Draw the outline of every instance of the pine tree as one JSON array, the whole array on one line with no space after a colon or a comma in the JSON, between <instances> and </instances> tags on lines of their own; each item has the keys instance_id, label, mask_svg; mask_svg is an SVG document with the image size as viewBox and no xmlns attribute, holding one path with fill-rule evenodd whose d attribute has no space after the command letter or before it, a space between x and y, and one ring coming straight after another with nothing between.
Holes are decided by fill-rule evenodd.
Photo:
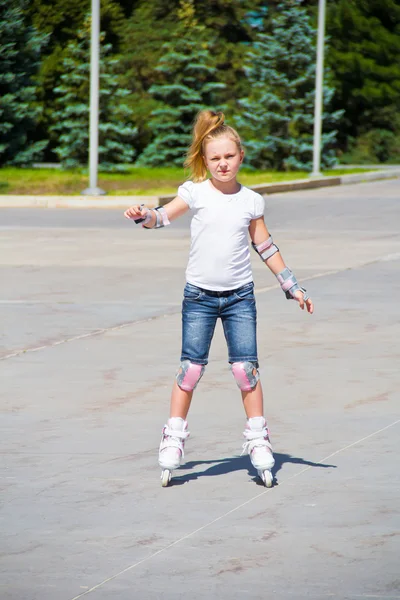
<instances>
[{"instance_id":1,"label":"pine tree","mask_svg":"<svg viewBox=\"0 0 400 600\"><path fill-rule=\"evenodd\" d=\"M48 41L42 53L40 67L37 77L37 95L41 113L34 139L40 139L45 136L49 141L49 146L45 149L46 160L56 160L53 150L57 137L51 133L50 128L53 123L53 114L57 109L57 96L53 91L60 85L63 72L63 60L68 50L68 44L76 39L78 31L82 28L91 3L90 0L28 0L26 8L26 17L38 31L48 36ZM101 0L101 30L105 32L107 43L111 43L113 54L117 54L120 50L119 44L120 40L119 31L125 20L124 9L127 3L119 0Z\"/></svg>"},{"instance_id":2,"label":"pine tree","mask_svg":"<svg viewBox=\"0 0 400 600\"><path fill-rule=\"evenodd\" d=\"M24 20L24 10L26 6L26 0L0 0L0 164L26 165L39 158L48 141L41 141L31 144L29 135L35 128L35 124L40 111L36 103L34 76L38 68L41 49L45 43L46 37L37 33L33 27L27 26Z\"/></svg>"},{"instance_id":3,"label":"pine tree","mask_svg":"<svg viewBox=\"0 0 400 600\"><path fill-rule=\"evenodd\" d=\"M78 32L78 39L70 43L63 61L63 74L61 78L61 85L54 90L58 96L58 110L53 116L55 123L50 130L59 134L55 152L64 168L72 168L88 164L90 60L90 22L88 18L84 28ZM102 43L100 57L99 125L99 166L101 170L122 170L124 165L131 162L135 153L133 146L136 130L131 124L132 111L125 101L130 92L120 88L117 71L118 59L109 57L112 45Z\"/></svg>"},{"instance_id":4,"label":"pine tree","mask_svg":"<svg viewBox=\"0 0 400 600\"><path fill-rule=\"evenodd\" d=\"M281 170L302 169L311 169L312 161L316 53L315 49L316 33L312 27L307 12L301 5L302 0L290 0L278 5L270 20L271 33L259 32L250 48L245 61L245 71L248 81L250 94L239 102L243 112L237 119L238 126L243 134L247 151L247 161L251 166L259 168L276 168ZM333 89L325 84L324 89L324 101L325 113L323 117L325 129L322 138L322 162L324 166L332 164L335 160L332 148L336 134L335 130L327 131L328 127L332 127L341 115L341 111L330 114L326 111L333 94Z\"/></svg>"},{"instance_id":5,"label":"pine tree","mask_svg":"<svg viewBox=\"0 0 400 600\"><path fill-rule=\"evenodd\" d=\"M186 150L191 140L191 131L196 113L205 108L218 107L218 91L226 86L216 80L216 70L210 50L211 46L210 42L204 39L204 30L197 24L192 0L182 0L179 15L181 23L173 40L164 45L164 53L155 69L160 75L160 83L153 85L149 91L151 95L162 103L160 107L152 112L150 128L154 133L154 139L146 148L137 162L138 165L182 166Z\"/></svg>"},{"instance_id":6,"label":"pine tree","mask_svg":"<svg viewBox=\"0 0 400 600\"><path fill-rule=\"evenodd\" d=\"M252 41L253 31L244 17L246 13L264 2L264 0L209 0L198 0L194 3L189 2L183 3L178 0L139 0L131 16L125 20L122 30L121 50L123 54L121 68L126 78L126 85L133 93L131 98L135 109L134 120L139 129L138 146L141 152L151 141L153 136L149 126L152 112L162 103L162 99L158 100L147 91L154 85L162 83L161 74L154 69L165 52L164 44L179 37L187 37L198 33L192 32L194 8L197 21L201 24L201 40L206 39L212 51L212 66L217 67L212 80L225 82L225 90L221 89L218 98L230 117L236 107L236 98L246 94L246 83L242 68L243 58L243 44ZM182 23L183 13L187 15ZM174 47L173 42L168 48Z\"/></svg>"},{"instance_id":7,"label":"pine tree","mask_svg":"<svg viewBox=\"0 0 400 600\"><path fill-rule=\"evenodd\" d=\"M130 18L126 19L124 25L121 29L121 54L120 69L122 77L122 85L132 92L129 101L134 110L133 121L139 130L135 146L140 154L151 141L153 136L149 126L152 111L158 107L160 103L151 96L148 91L159 77L155 68L164 52L163 47L172 37L176 28L177 19L175 14L170 10L170 5L166 6L164 0L151 1L153 2L142 1L133 13Z\"/></svg>"}]
</instances>

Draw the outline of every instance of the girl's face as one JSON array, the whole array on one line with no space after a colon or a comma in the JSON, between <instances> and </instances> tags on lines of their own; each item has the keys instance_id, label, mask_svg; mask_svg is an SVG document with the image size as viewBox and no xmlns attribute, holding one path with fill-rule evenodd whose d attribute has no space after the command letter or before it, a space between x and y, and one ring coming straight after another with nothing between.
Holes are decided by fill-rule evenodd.
<instances>
[{"instance_id":1,"label":"girl's face","mask_svg":"<svg viewBox=\"0 0 400 600\"><path fill-rule=\"evenodd\" d=\"M205 163L212 177L216 180L222 182L228 182L235 178L238 171L243 160L244 154L243 150L239 149L236 143L231 137L226 136L222 136L211 140L206 143L204 151L204 157Z\"/></svg>"}]
</instances>

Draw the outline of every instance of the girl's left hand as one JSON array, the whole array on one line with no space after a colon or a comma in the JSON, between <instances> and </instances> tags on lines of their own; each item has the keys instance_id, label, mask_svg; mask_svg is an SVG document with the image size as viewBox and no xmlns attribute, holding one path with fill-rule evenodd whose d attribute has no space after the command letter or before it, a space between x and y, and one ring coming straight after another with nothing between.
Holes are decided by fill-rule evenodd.
<instances>
[{"instance_id":1,"label":"girl's left hand","mask_svg":"<svg viewBox=\"0 0 400 600\"><path fill-rule=\"evenodd\" d=\"M302 310L304 310L304 306L306 306L308 313L312 314L314 310L314 306L311 297L304 301L304 293L299 290L298 290L294 293L294 297L299 303L299 305Z\"/></svg>"}]
</instances>

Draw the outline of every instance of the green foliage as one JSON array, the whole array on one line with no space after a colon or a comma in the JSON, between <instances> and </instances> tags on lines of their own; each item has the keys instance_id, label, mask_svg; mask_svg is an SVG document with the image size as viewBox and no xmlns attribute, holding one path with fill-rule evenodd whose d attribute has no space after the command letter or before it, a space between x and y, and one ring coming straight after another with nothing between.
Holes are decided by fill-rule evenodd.
<instances>
[{"instance_id":1,"label":"green foliage","mask_svg":"<svg viewBox=\"0 0 400 600\"><path fill-rule=\"evenodd\" d=\"M239 129L246 143L250 136L247 156L265 165L274 164L274 154L282 168L297 168L310 162L310 122L306 117L313 102L312 86L300 81L302 75L311 81L313 77L311 64L315 62L315 29L318 12L318 0L268 0L160 0L101 0L101 28L112 47L109 56L118 61L113 67L113 74L119 73L119 87L130 92L122 101L131 111L129 121L138 131L135 142L139 155L158 137L155 111L178 107L156 89L180 78L189 88L177 62L172 65L170 75L158 68L166 52L195 52L194 60L204 64L196 52L203 42L211 53L208 65L214 70L203 81L226 84L224 88L204 96L199 104L206 103L211 109L223 105L229 121L245 108ZM325 93L325 156L330 160L328 150L347 151L349 139L351 150L361 157L372 139L376 140L380 155L396 152L394 140L400 135L400 126L397 117L400 112L400 0L331 0L327 5L327 46L324 60L330 72ZM64 84L64 59L69 57L69 43L75 41L90 8L90 0L0 0L0 162L15 160L22 164L37 159L41 148L50 140L45 150L45 160L53 160L59 132L53 128L59 110L57 89ZM268 38L262 39L262 35L271 36L275 49L287 46L286 64L275 55L276 79L270 79L261 66L262 59L272 55ZM298 26L291 41L281 28L273 24L282 12L282 7L296 15ZM280 106L262 110L263 93L267 102L279 98ZM305 38L313 41L302 50L300 28ZM310 68L301 61L301 53L310 57ZM285 150L272 137L287 139ZM157 119L172 123L171 118L160 113ZM310 31L304 27L304 14L308 14ZM257 69L265 77L264 84L256 76ZM295 157L290 138L300 152ZM11 124L14 133L11 137L5 131ZM295 107L296 93L303 94ZM286 93L279 72L288 85ZM199 31L192 31L195 20ZM331 135L333 128L338 130L337 136ZM286 110L288 120L281 120ZM245 100L240 107L237 99ZM263 145L270 134L267 147Z\"/></svg>"},{"instance_id":2,"label":"green foliage","mask_svg":"<svg viewBox=\"0 0 400 600\"><path fill-rule=\"evenodd\" d=\"M245 68L250 90L248 97L241 100L240 104L244 111L241 117L236 118L239 128L243 130L249 164L256 168L301 169L312 169L312 160L315 84L315 45L316 33L310 23L309 17L305 9L301 7L301 0L292 0L278 5L276 12L271 18L271 33L259 32L246 57ZM335 130L327 131L338 119L341 113L329 114L325 108L324 121L326 131L322 137L322 162L325 167L334 163L335 159L331 149L336 135ZM332 87L324 86L324 106L328 106L333 93Z\"/></svg>"},{"instance_id":3,"label":"green foliage","mask_svg":"<svg viewBox=\"0 0 400 600\"><path fill-rule=\"evenodd\" d=\"M51 129L54 122L54 114L57 110L57 95L54 91L60 84L63 72L63 62L65 55L69 53L68 44L76 40L78 31L83 27L85 19L91 5L90 0L28 0L25 10L27 17L38 31L48 36L48 43L42 55L41 65L37 78L37 97L41 112L35 137L46 136L50 142L46 155L47 159L54 159L51 153L57 141L56 132ZM115 52L119 52L120 29L124 21L123 3L118 0L101 0L101 30L105 32L108 43L111 43Z\"/></svg>"},{"instance_id":4,"label":"green foliage","mask_svg":"<svg viewBox=\"0 0 400 600\"><path fill-rule=\"evenodd\" d=\"M155 68L164 52L163 45L171 39L176 28L176 15L171 10L166 11L164 2L149 1L145 0L139 3L130 18L126 19L120 30L121 40L121 53L120 60L121 84L132 92L128 102L133 111L133 122L138 130L136 144L139 155L152 140L152 133L149 126L152 110L153 112L161 103L151 96L148 91L158 78Z\"/></svg>"},{"instance_id":5,"label":"green foliage","mask_svg":"<svg viewBox=\"0 0 400 600\"><path fill-rule=\"evenodd\" d=\"M192 2L182 1L178 14L182 26L172 41L165 44L163 54L155 70L160 74L160 82L152 86L149 91L154 98L162 102L159 108L153 111L150 127L154 134L154 138L139 158L137 165L182 165L187 148L191 141L191 131L196 114L202 109L218 106L218 92L226 86L216 80L216 70L210 43L204 39L203 28L198 25Z\"/></svg>"},{"instance_id":6,"label":"green foliage","mask_svg":"<svg viewBox=\"0 0 400 600\"><path fill-rule=\"evenodd\" d=\"M69 44L63 60L63 74L61 78L62 83L54 91L58 95L57 110L54 115L56 122L52 127L52 131L57 133L58 139L55 151L64 168L72 168L88 163L89 111L90 53L90 25L87 21L87 26L78 33L78 40ZM123 168L124 164L131 162L134 156L133 140L137 130L131 126L132 111L124 101L130 92L121 88L116 70L119 60L109 57L112 45L101 43L100 70L99 117L99 164L101 170L112 170Z\"/></svg>"},{"instance_id":7,"label":"green foliage","mask_svg":"<svg viewBox=\"0 0 400 600\"><path fill-rule=\"evenodd\" d=\"M91 7L91 0L31 0L25 9L36 29L51 36L48 51L51 52L56 46L65 47L72 40L76 38L76 33L82 26ZM107 33L107 38L113 45L117 45L119 39L118 28L122 25L124 18L122 3L117 0L101 0L101 28Z\"/></svg>"},{"instance_id":8,"label":"green foliage","mask_svg":"<svg viewBox=\"0 0 400 600\"><path fill-rule=\"evenodd\" d=\"M327 30L330 37L330 50L326 58L333 72L335 90L334 107L346 109L341 124L339 140L344 147L348 137L356 137L371 129L386 129L394 132L395 115L400 113L400 2L396 0L384 0L369 2L362 0L340 0L328 3Z\"/></svg>"},{"instance_id":9,"label":"green foliage","mask_svg":"<svg viewBox=\"0 0 400 600\"><path fill-rule=\"evenodd\" d=\"M182 23L184 13L191 4L193 15L201 28L201 37L212 49L212 61L215 68L215 80L225 84L225 88L220 90L219 102L223 104L229 118L236 111L236 97L245 95L247 83L243 73L243 45L252 41L253 31L245 16L247 12L263 4L263 0L222 0L186 2L186 9L180 0L171 0L167 3L163 0L141 0L121 29L121 40L122 56L121 71L126 77L125 85L132 91L132 100L135 109L134 120L139 129L138 148L140 153L152 141L153 133L150 128L151 113L162 104L162 100L149 93L150 86L160 84L161 80L160 74L155 68L165 51L164 43L172 42L177 36L191 38L192 34L190 25Z\"/></svg>"},{"instance_id":10,"label":"green foliage","mask_svg":"<svg viewBox=\"0 0 400 600\"><path fill-rule=\"evenodd\" d=\"M386 129L373 129L361 135L355 140L350 140L349 147L349 151L341 157L341 162L345 164L361 164L394 163L400 163L400 135Z\"/></svg>"},{"instance_id":11,"label":"green foliage","mask_svg":"<svg viewBox=\"0 0 400 600\"><path fill-rule=\"evenodd\" d=\"M38 68L40 57L40 51L46 40L45 36L38 34L34 28L26 25L23 11L26 4L26 0L0 0L0 164L26 165L38 159L47 143L46 141L31 142L29 137L35 127L40 110L36 104L35 89L33 78Z\"/></svg>"}]
</instances>

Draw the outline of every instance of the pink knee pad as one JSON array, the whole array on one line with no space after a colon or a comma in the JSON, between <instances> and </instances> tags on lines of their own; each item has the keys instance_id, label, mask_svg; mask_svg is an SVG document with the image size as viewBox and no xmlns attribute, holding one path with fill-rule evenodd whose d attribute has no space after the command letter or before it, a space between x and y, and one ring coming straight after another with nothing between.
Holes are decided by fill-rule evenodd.
<instances>
[{"instance_id":1,"label":"pink knee pad","mask_svg":"<svg viewBox=\"0 0 400 600\"><path fill-rule=\"evenodd\" d=\"M256 385L259 380L259 373L255 363L248 361L240 362L232 363L231 368L237 384L239 388L243 391L251 391Z\"/></svg>"},{"instance_id":2,"label":"pink knee pad","mask_svg":"<svg viewBox=\"0 0 400 600\"><path fill-rule=\"evenodd\" d=\"M176 375L176 379L179 387L185 391L193 391L196 387L203 374L205 369L205 365L195 364L187 360L184 361L182 361L179 369Z\"/></svg>"}]
</instances>

